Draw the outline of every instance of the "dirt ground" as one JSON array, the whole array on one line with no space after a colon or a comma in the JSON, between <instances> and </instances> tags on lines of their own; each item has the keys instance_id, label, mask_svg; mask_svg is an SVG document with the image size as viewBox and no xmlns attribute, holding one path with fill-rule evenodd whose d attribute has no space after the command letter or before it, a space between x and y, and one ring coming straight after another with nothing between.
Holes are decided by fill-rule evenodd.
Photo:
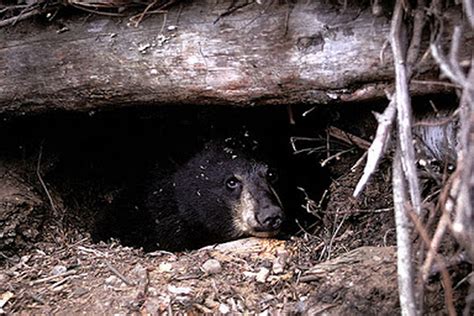
<instances>
[{"instance_id":1,"label":"dirt ground","mask_svg":"<svg viewBox=\"0 0 474 316\"><path fill-rule=\"evenodd\" d=\"M364 151L353 148L327 164L332 181L322 201L307 200L302 204L315 215L314 225L302 227L300 232L287 240L249 238L186 252L172 253L161 251L146 254L141 250L122 246L117 242L93 244L86 229L93 213L87 211L88 207L102 207L116 196L116 187L98 185L100 177L94 179L96 187L75 174L64 177L47 177L49 170L61 169L60 157L44 150L42 160L38 155L38 146L30 156L23 142L18 155L5 155L0 166L0 199L2 208L0 215L0 314L108 314L166 314L239 313L267 315L281 313L319 315L391 315L399 313L395 249L396 245L391 192L389 163L383 165L361 198L356 200L350 196L362 170L362 164L354 167ZM446 314L444 289L438 272L434 271L425 291L425 314ZM468 289L467 277L472 270L471 266L453 265L450 270L454 291L452 296L459 314L463 310ZM15 147L10 144L6 148L12 152Z\"/></svg>"},{"instance_id":2,"label":"dirt ground","mask_svg":"<svg viewBox=\"0 0 474 316\"><path fill-rule=\"evenodd\" d=\"M389 313L397 310L394 256L394 247L362 247L336 259L317 265L310 264L312 258L304 258L310 254L301 252L302 240L284 241L257 239L245 239L188 253L175 254L160 252L147 254L117 245L95 245L83 240L59 248L55 245L45 244L21 258L20 263L9 263L0 276L2 280L2 300L9 300L4 308L7 313L33 314L80 313L89 315L127 313L146 314L186 312L191 314L202 313L272 313L276 312L317 314L323 311L332 315L357 311L361 313Z\"/></svg>"},{"instance_id":3,"label":"dirt ground","mask_svg":"<svg viewBox=\"0 0 474 316\"><path fill-rule=\"evenodd\" d=\"M330 208L324 216L325 228L317 227L312 233L306 232L287 240L249 238L209 247L190 252L174 253L162 252L144 253L140 250L124 247L117 242L93 244L87 235L69 232L53 232L54 241L36 243L20 256L5 256L2 252L0 276L1 313L10 314L158 314L245 313L266 315L276 313L342 315L391 315L399 312L396 276L396 263L392 214L390 205L382 205L391 199L379 199L379 209L374 212L361 208L362 204L339 201L354 177L338 178L338 189L333 192ZM444 313L443 289L435 275L426 297L428 309L425 314ZM456 291L458 309L462 308L467 284L462 283ZM386 182L381 181L375 192L389 191ZM372 202L373 196L362 200ZM349 208L356 211L348 213Z\"/></svg>"}]
</instances>

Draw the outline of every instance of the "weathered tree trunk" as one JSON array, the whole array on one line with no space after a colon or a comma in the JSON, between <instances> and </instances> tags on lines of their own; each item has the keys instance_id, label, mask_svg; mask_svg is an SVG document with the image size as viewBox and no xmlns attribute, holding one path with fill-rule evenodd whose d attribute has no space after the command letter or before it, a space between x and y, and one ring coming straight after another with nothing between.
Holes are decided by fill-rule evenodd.
<instances>
[{"instance_id":1,"label":"weathered tree trunk","mask_svg":"<svg viewBox=\"0 0 474 316\"><path fill-rule=\"evenodd\" d=\"M196 1L172 7L166 15L153 15L146 18L138 27L128 26L125 17L121 20L96 15L71 17L62 21L56 20L46 26L28 21L0 30L0 112L21 114L61 109L72 110L89 110L128 105L163 104L225 104L236 105L322 103L365 100L386 95L384 89L390 88L394 74L390 50L386 48L389 29L389 16L374 16L369 8L333 6L324 1L299 1L293 5L274 1L270 4L259 5L255 2L218 19L229 7L231 1ZM420 64L418 80L411 85L412 93L421 94L444 91L449 87L425 81L437 78L431 59L427 58ZM446 12L445 28L448 32L457 18L456 11ZM470 54L473 44L472 35L466 34L469 39L462 55Z\"/></svg>"}]
</instances>

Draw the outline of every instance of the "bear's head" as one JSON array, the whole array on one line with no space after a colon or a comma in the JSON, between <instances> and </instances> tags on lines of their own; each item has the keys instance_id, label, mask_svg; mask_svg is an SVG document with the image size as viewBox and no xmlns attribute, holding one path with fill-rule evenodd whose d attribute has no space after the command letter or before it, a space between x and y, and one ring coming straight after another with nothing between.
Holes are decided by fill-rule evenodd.
<instances>
[{"instance_id":1,"label":"bear's head","mask_svg":"<svg viewBox=\"0 0 474 316\"><path fill-rule=\"evenodd\" d=\"M243 236L251 236L268 237L276 235L279 231L284 220L284 213L282 204L274 187L278 180L275 171L265 163L253 159L242 150L230 147L224 142L213 142L206 145L204 149L190 160L174 174L175 197L180 215L196 233L196 237L200 235L210 239L218 241L234 239Z\"/></svg>"}]
</instances>

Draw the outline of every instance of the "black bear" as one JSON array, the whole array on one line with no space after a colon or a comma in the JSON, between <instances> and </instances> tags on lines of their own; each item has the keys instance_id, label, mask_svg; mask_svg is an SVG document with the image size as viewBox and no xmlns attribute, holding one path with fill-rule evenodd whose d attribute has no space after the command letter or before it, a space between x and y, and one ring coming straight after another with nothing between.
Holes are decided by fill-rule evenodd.
<instances>
[{"instance_id":1,"label":"black bear","mask_svg":"<svg viewBox=\"0 0 474 316\"><path fill-rule=\"evenodd\" d=\"M278 193L280 189L277 176L274 170L265 163L257 159L251 143L246 144L231 138L224 141L216 141L207 143L202 151L195 155L187 162L174 171L164 170L151 173L141 195L136 196L141 202L131 206L122 199L116 204L122 204L109 211L99 224L95 239L105 239L111 237L119 237L124 245L143 246L146 251L160 249L174 251L188 249L195 249L202 246L248 236L270 237L278 234L285 219L284 209Z\"/></svg>"}]
</instances>

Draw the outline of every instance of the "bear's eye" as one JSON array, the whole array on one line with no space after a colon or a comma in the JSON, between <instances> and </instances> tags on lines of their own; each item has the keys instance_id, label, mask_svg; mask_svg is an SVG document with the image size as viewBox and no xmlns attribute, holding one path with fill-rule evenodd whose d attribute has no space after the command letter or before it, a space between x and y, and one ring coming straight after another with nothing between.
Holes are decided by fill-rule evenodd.
<instances>
[{"instance_id":1,"label":"bear's eye","mask_svg":"<svg viewBox=\"0 0 474 316\"><path fill-rule=\"evenodd\" d=\"M236 177L233 176L226 180L226 187L231 190L233 190L235 189L239 186L240 182Z\"/></svg>"},{"instance_id":2,"label":"bear's eye","mask_svg":"<svg viewBox=\"0 0 474 316\"><path fill-rule=\"evenodd\" d=\"M268 180L272 183L276 182L278 178L278 176L275 170L273 169L269 169L266 176Z\"/></svg>"}]
</instances>

